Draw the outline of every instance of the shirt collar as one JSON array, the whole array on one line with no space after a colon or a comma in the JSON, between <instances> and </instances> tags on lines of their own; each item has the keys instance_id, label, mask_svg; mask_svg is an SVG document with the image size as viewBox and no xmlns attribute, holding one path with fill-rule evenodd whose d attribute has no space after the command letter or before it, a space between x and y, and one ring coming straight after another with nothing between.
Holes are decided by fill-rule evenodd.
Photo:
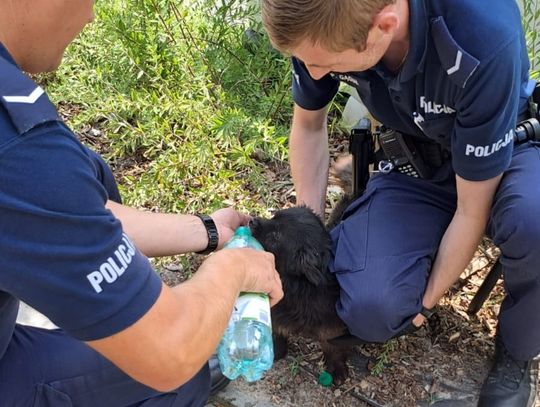
<instances>
[{"instance_id":1,"label":"shirt collar","mask_svg":"<svg viewBox=\"0 0 540 407\"><path fill-rule=\"evenodd\" d=\"M399 74L399 80L401 83L406 82L413 78L418 72L422 72L426 53L428 36L427 12L426 7L425 0L409 0L409 33L410 37L409 48L409 52L402 68Z\"/></svg>"}]
</instances>

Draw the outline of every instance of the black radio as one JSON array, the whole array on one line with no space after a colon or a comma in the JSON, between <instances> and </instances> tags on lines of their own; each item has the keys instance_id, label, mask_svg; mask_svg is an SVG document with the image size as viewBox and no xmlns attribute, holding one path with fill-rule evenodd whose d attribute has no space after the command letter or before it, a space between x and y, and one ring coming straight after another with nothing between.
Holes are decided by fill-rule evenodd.
<instances>
[{"instance_id":1,"label":"black radio","mask_svg":"<svg viewBox=\"0 0 540 407\"><path fill-rule=\"evenodd\" d=\"M426 164L422 156L410 138L404 137L403 134L391 129L382 128L378 137L380 148L384 151L385 159L379 161L379 171L384 172L389 172L395 169L403 174L420 178L430 178L432 174L430 169Z\"/></svg>"}]
</instances>

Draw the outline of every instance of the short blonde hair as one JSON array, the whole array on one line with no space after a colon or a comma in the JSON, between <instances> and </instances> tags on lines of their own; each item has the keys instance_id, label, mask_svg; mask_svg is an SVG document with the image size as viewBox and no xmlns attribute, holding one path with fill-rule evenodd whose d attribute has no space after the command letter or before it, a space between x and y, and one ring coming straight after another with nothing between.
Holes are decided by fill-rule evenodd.
<instances>
[{"instance_id":1,"label":"short blonde hair","mask_svg":"<svg viewBox=\"0 0 540 407\"><path fill-rule=\"evenodd\" d=\"M365 50L368 33L372 26L374 17L386 6L395 3L396 0L261 0L261 6L263 23L275 48L284 53L290 54L292 49L305 40L322 46L329 51L340 52L348 49Z\"/></svg>"}]
</instances>

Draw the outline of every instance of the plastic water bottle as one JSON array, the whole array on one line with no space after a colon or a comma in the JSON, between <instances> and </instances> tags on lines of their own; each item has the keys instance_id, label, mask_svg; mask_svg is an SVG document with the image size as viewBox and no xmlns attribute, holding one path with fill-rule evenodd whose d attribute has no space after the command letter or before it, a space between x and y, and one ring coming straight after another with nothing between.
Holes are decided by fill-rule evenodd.
<instances>
[{"instance_id":1,"label":"plastic water bottle","mask_svg":"<svg viewBox=\"0 0 540 407\"><path fill-rule=\"evenodd\" d=\"M222 372L228 378L233 380L240 376L244 377L249 383L260 379L265 371L272 366L274 356L273 351L269 298L265 293L252 293L242 292L236 302L230 321L218 347L218 358ZM249 227L239 227L232 238L223 248L242 248L247 247L259 250L264 250L260 243L252 236Z\"/></svg>"}]
</instances>

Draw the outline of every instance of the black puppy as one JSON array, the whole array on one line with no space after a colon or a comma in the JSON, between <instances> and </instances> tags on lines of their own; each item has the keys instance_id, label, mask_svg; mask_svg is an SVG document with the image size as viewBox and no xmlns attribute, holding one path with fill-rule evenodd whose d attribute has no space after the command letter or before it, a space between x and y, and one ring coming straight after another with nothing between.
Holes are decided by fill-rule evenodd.
<instances>
[{"instance_id":1,"label":"black puppy","mask_svg":"<svg viewBox=\"0 0 540 407\"><path fill-rule=\"evenodd\" d=\"M287 351L287 336L298 335L319 341L324 355L327 369L338 383L345 379L348 373L346 361L352 347L331 345L328 340L346 333L346 326L338 316L335 308L339 293L339 285L334 275L329 272L327 267L332 255L330 235L319 217L306 206L279 210L272 219L254 218L250 224L253 236L261 243L266 250L274 254L277 268L283 285L284 297L272 310L272 319L275 359L283 358Z\"/></svg>"}]
</instances>

